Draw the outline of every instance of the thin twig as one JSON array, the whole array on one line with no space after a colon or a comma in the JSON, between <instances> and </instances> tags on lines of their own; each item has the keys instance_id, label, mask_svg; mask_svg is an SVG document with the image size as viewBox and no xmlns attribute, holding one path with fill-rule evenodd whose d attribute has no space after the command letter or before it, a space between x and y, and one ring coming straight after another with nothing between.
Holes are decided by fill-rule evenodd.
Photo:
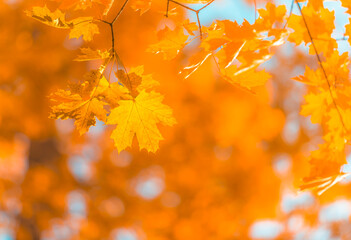
<instances>
[{"instance_id":1,"label":"thin twig","mask_svg":"<svg viewBox=\"0 0 351 240\"><path fill-rule=\"evenodd\" d=\"M166 15L165 15L168 19L169 6L169 4L170 0L167 0L167 6Z\"/></svg>"},{"instance_id":2,"label":"thin twig","mask_svg":"<svg viewBox=\"0 0 351 240\"><path fill-rule=\"evenodd\" d=\"M123 11L125 7L129 0L125 0L125 1L119 11L111 22L110 22L100 19L100 21L104 23L109 25L110 26L112 44L112 53L114 56L115 52L115 41L114 30L113 26L116 21Z\"/></svg>"},{"instance_id":3,"label":"thin twig","mask_svg":"<svg viewBox=\"0 0 351 240\"><path fill-rule=\"evenodd\" d=\"M94 20L95 19L90 19L88 20L84 20L80 22L74 24L74 26L76 26L83 23L89 22L93 22Z\"/></svg>"},{"instance_id":4,"label":"thin twig","mask_svg":"<svg viewBox=\"0 0 351 240\"><path fill-rule=\"evenodd\" d=\"M123 11L125 7L129 0L125 0L125 1L120 10L112 21L111 24L115 24L114 23L118 18Z\"/></svg>"},{"instance_id":5,"label":"thin twig","mask_svg":"<svg viewBox=\"0 0 351 240\"><path fill-rule=\"evenodd\" d=\"M202 40L202 27L199 15L200 12L214 2L214 0L212 0L199 9L197 10L196 10L185 5L174 0L167 0L167 8L166 17L168 17L169 2L172 2L182 7L191 11L195 12L196 15L199 28L200 39Z\"/></svg>"},{"instance_id":6,"label":"thin twig","mask_svg":"<svg viewBox=\"0 0 351 240\"><path fill-rule=\"evenodd\" d=\"M316 57L321 68L324 76L328 85L328 89L334 105L335 109L336 109L343 127L344 129L345 131L346 129L340 110L337 105L336 101L334 98L331 88L331 84L328 79L326 72L316 47L312 36L310 31L306 20L303 13L302 12L301 6L299 4L297 0L295 0L295 2L297 5L303 20L305 26L312 44L313 48L315 52Z\"/></svg>"},{"instance_id":7,"label":"thin twig","mask_svg":"<svg viewBox=\"0 0 351 240\"><path fill-rule=\"evenodd\" d=\"M254 15L255 19L254 19L256 22L257 18L257 5L256 0L254 0L254 6L255 10Z\"/></svg>"},{"instance_id":8,"label":"thin twig","mask_svg":"<svg viewBox=\"0 0 351 240\"><path fill-rule=\"evenodd\" d=\"M199 27L200 36L200 40L202 40L202 28L199 16L199 12L196 12L196 15Z\"/></svg>"},{"instance_id":9,"label":"thin twig","mask_svg":"<svg viewBox=\"0 0 351 240\"><path fill-rule=\"evenodd\" d=\"M284 25L283 29L285 29L285 28L287 25L292 14L294 4L294 0L292 0L291 3L290 12L289 10L289 15L285 24Z\"/></svg>"},{"instance_id":10,"label":"thin twig","mask_svg":"<svg viewBox=\"0 0 351 240\"><path fill-rule=\"evenodd\" d=\"M211 1L196 11L198 11L199 12L214 2L214 0Z\"/></svg>"},{"instance_id":11,"label":"thin twig","mask_svg":"<svg viewBox=\"0 0 351 240\"><path fill-rule=\"evenodd\" d=\"M115 43L114 32L113 25L111 22L110 27L112 39L112 48L113 54L115 51L114 52L115 49Z\"/></svg>"},{"instance_id":12,"label":"thin twig","mask_svg":"<svg viewBox=\"0 0 351 240\"><path fill-rule=\"evenodd\" d=\"M218 62L215 57L213 53L212 52L212 56L217 68L219 74L221 74L221 70L219 66Z\"/></svg>"}]
</instances>

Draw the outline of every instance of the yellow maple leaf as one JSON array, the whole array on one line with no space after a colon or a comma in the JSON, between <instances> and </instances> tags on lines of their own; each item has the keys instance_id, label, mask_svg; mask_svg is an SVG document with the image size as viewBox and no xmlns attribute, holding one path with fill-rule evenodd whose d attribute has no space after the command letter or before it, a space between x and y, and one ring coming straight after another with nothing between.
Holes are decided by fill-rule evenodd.
<instances>
[{"instance_id":1,"label":"yellow maple leaf","mask_svg":"<svg viewBox=\"0 0 351 240\"><path fill-rule=\"evenodd\" d=\"M105 51L99 50L93 50L90 48L81 48L81 53L83 54L79 55L76 59L73 60L78 61L86 61L100 59L106 59L110 57L111 57L111 52L106 50Z\"/></svg>"},{"instance_id":2,"label":"yellow maple leaf","mask_svg":"<svg viewBox=\"0 0 351 240\"><path fill-rule=\"evenodd\" d=\"M148 75L144 75L144 68L142 65L131 69L127 75L123 70L119 70L116 72L116 76L121 83L130 91L130 95L134 97L135 97L143 90L151 89L152 88L158 85L159 85L158 81L154 80L150 74Z\"/></svg>"},{"instance_id":3,"label":"yellow maple leaf","mask_svg":"<svg viewBox=\"0 0 351 240\"><path fill-rule=\"evenodd\" d=\"M85 41L90 41L92 40L94 35L99 33L99 29L97 25L93 23L93 18L91 17L81 17L73 20L71 22L73 25L69 35L69 38L79 38L82 36Z\"/></svg>"},{"instance_id":4,"label":"yellow maple leaf","mask_svg":"<svg viewBox=\"0 0 351 240\"><path fill-rule=\"evenodd\" d=\"M286 15L286 9L285 5L281 5L277 6L275 4L271 3L268 2L266 5L266 9L258 9L258 12L260 17L261 18L257 19L257 23L262 24L263 24L268 27L269 27L273 26L275 22L283 22L284 19Z\"/></svg>"},{"instance_id":5,"label":"yellow maple leaf","mask_svg":"<svg viewBox=\"0 0 351 240\"><path fill-rule=\"evenodd\" d=\"M117 126L111 135L119 152L132 145L133 136L136 135L140 149L145 149L150 152L154 152L158 149L159 141L163 139L163 138L157 127L157 123L160 123L171 126L177 122L172 115L172 109L166 105L162 104L163 97L160 93L152 92L148 93L143 90L134 100L119 100L119 106L113 109L107 120L107 124L117 124Z\"/></svg>"},{"instance_id":6,"label":"yellow maple leaf","mask_svg":"<svg viewBox=\"0 0 351 240\"><path fill-rule=\"evenodd\" d=\"M166 26L164 29L160 30L157 34L159 40L156 44L150 45L147 51L156 54L162 53L165 60L169 60L175 58L178 54L181 48L182 49L186 44L186 42L188 38L189 37L185 35L182 27L178 27L173 30L170 29Z\"/></svg>"},{"instance_id":7,"label":"yellow maple leaf","mask_svg":"<svg viewBox=\"0 0 351 240\"><path fill-rule=\"evenodd\" d=\"M45 6L43 7L34 7L29 11L25 11L27 15L47 25L52 26L58 28L67 29L71 29L69 36L71 38L78 38L82 36L85 41L91 41L94 35L99 33L99 29L97 25L93 23L94 19L91 17L82 17L76 18L70 21L65 21L65 14L58 9L52 12Z\"/></svg>"},{"instance_id":8,"label":"yellow maple leaf","mask_svg":"<svg viewBox=\"0 0 351 240\"><path fill-rule=\"evenodd\" d=\"M57 105L52 107L52 111L49 117L55 119L60 119L64 120L70 118L75 119L75 124L78 130L81 135L88 131L89 127L96 124L95 115L100 121L105 121L107 112L104 108L105 103L101 101L94 97L90 99L84 100L79 94L75 94L70 91L58 90L57 92L51 95L51 100L60 103Z\"/></svg>"},{"instance_id":9,"label":"yellow maple leaf","mask_svg":"<svg viewBox=\"0 0 351 240\"><path fill-rule=\"evenodd\" d=\"M317 47L318 51L328 53L336 47L336 41L330 38L330 37L335 27L334 24L334 18L335 20L334 12L324 8L320 8L317 12L311 3L306 6L302 10L311 35L314 38L315 44L319 45ZM289 35L288 40L295 43L299 46L303 41L306 45L311 42L309 34L306 30L304 21L302 17L294 14L292 14L287 25L295 31ZM314 51L310 45L310 53L315 55ZM318 39L322 39L319 43ZM328 41L322 40L324 39L328 39Z\"/></svg>"},{"instance_id":10,"label":"yellow maple leaf","mask_svg":"<svg viewBox=\"0 0 351 240\"><path fill-rule=\"evenodd\" d=\"M66 22L65 18L65 14L60 11L61 10L56 10L52 12L45 6L43 7L34 7L30 10L25 11L26 15L35 19L47 25L52 26L58 28L68 29L72 27L72 24Z\"/></svg>"},{"instance_id":11,"label":"yellow maple leaf","mask_svg":"<svg viewBox=\"0 0 351 240\"><path fill-rule=\"evenodd\" d=\"M324 143L319 145L319 149L312 152L309 161L312 167L308 178L304 178L304 184L300 186L300 190L304 190L306 189L313 190L317 190L318 194L320 195L342 179L345 175L342 173L340 173L340 169L343 165L347 163L344 148L342 147L338 149L328 143Z\"/></svg>"},{"instance_id":12,"label":"yellow maple leaf","mask_svg":"<svg viewBox=\"0 0 351 240\"><path fill-rule=\"evenodd\" d=\"M128 99L132 99L132 98L129 93L128 89L117 82L111 83L109 83L105 77L102 77L100 81L98 86L96 88L94 95L98 97L100 97L113 108L117 106L118 106L118 104L119 100L124 99L124 100Z\"/></svg>"},{"instance_id":13,"label":"yellow maple leaf","mask_svg":"<svg viewBox=\"0 0 351 240\"><path fill-rule=\"evenodd\" d=\"M96 124L95 116L102 121L106 121L107 112L104 107L107 103L113 103L119 100L123 96L128 96L128 90L122 86L119 86L124 89L118 89L117 86L112 86L102 74L109 60L105 60L105 63L100 66L98 70L90 71L85 77L85 81L81 83L70 84L70 91L59 90L51 95L50 98L57 104L51 107L51 111L50 118L57 119L66 119L70 118L75 120L75 124L78 130L81 135L88 131L89 127Z\"/></svg>"},{"instance_id":14,"label":"yellow maple leaf","mask_svg":"<svg viewBox=\"0 0 351 240\"><path fill-rule=\"evenodd\" d=\"M328 105L330 105L332 101L332 100L328 92L325 91L318 93L312 93L312 92L304 96L306 102L302 107L300 114L304 116L312 115L311 116L311 122L315 124L317 123L321 123L323 117L327 112Z\"/></svg>"},{"instance_id":15,"label":"yellow maple leaf","mask_svg":"<svg viewBox=\"0 0 351 240\"><path fill-rule=\"evenodd\" d=\"M303 83L308 85L315 86L321 85L325 83L325 81L323 81L323 77L322 73L320 69L314 70L306 66L304 75L301 75L293 78L293 80L299 81Z\"/></svg>"}]
</instances>

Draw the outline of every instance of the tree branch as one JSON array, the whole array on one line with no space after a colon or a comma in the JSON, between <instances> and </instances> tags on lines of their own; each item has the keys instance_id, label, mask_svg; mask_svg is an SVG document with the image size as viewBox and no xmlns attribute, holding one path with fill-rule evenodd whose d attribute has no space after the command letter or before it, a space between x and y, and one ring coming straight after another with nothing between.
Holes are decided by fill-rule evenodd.
<instances>
[{"instance_id":1,"label":"tree branch","mask_svg":"<svg viewBox=\"0 0 351 240\"><path fill-rule=\"evenodd\" d=\"M345 126L343 118L339 108L338 107L331 88L331 84L328 79L326 72L320 57L319 55L309 28L307 22L303 13L300 5L297 0L294 0L297 5L307 31L312 45L315 52L315 55L321 68L325 79L328 85L328 89L333 102L333 104L335 108L337 111L340 121L342 124L344 130L347 130Z\"/></svg>"},{"instance_id":2,"label":"tree branch","mask_svg":"<svg viewBox=\"0 0 351 240\"><path fill-rule=\"evenodd\" d=\"M200 9L196 10L185 5L174 0L167 0L167 8L166 17L168 17L169 6L169 2L172 2L184 8L193 12L195 12L196 15L199 28L200 39L202 39L202 27L201 22L199 17L199 13L204 9L214 2L214 0L212 0L202 7Z\"/></svg>"},{"instance_id":3,"label":"tree branch","mask_svg":"<svg viewBox=\"0 0 351 240\"><path fill-rule=\"evenodd\" d=\"M112 21L111 24L115 24L114 23L118 18L123 11L125 7L129 0L125 0L125 1L120 10Z\"/></svg>"}]
</instances>

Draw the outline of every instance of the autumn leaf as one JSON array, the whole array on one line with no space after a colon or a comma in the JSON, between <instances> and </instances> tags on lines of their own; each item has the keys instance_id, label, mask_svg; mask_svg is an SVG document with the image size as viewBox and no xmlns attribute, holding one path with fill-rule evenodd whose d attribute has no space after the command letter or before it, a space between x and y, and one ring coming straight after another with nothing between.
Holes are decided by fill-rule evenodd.
<instances>
[{"instance_id":1,"label":"autumn leaf","mask_svg":"<svg viewBox=\"0 0 351 240\"><path fill-rule=\"evenodd\" d=\"M111 57L111 55L110 51L104 50L106 51L98 50L93 50L90 48L81 48L81 55L77 55L79 56L74 60L77 61L86 61L98 59L106 59Z\"/></svg>"},{"instance_id":2,"label":"autumn leaf","mask_svg":"<svg viewBox=\"0 0 351 240\"><path fill-rule=\"evenodd\" d=\"M99 29L97 25L93 23L93 18L91 17L80 17L82 18L77 18L71 21L71 24L73 24L73 27L69 35L70 38L78 38L82 36L83 36L83 40L88 41L92 41L94 35L99 33Z\"/></svg>"},{"instance_id":3,"label":"autumn leaf","mask_svg":"<svg viewBox=\"0 0 351 240\"><path fill-rule=\"evenodd\" d=\"M116 76L121 83L130 91L131 96L135 97L143 90L147 90L151 89L156 86L160 84L159 83L153 79L151 75L144 75L144 67L142 66L137 66L139 67L131 68L131 69L127 75L124 70L119 70L116 72Z\"/></svg>"},{"instance_id":4,"label":"autumn leaf","mask_svg":"<svg viewBox=\"0 0 351 240\"><path fill-rule=\"evenodd\" d=\"M92 21L94 21L92 17L82 17L76 18L70 21L65 21L65 14L60 11L61 10L56 10L52 12L45 6L43 7L35 7L30 11L26 11L27 15L43 23L57 28L67 29L71 29L69 36L71 38L78 38L82 36L85 41L91 41L94 35L99 33L99 29L97 25Z\"/></svg>"},{"instance_id":5,"label":"autumn leaf","mask_svg":"<svg viewBox=\"0 0 351 240\"><path fill-rule=\"evenodd\" d=\"M195 22L190 22L189 19L187 19L183 22L183 26L185 30L186 30L189 35L195 36L195 33L194 32L198 31L199 27L198 26Z\"/></svg>"},{"instance_id":6,"label":"autumn leaf","mask_svg":"<svg viewBox=\"0 0 351 240\"><path fill-rule=\"evenodd\" d=\"M73 94L69 91L59 90L57 92L51 95L51 100L59 104L52 107L52 111L49 117L55 119L60 119L64 120L70 118L75 119L75 125L81 135L88 131L89 127L95 125L96 122L95 117L102 121L105 121L107 112L104 108L105 103L95 98L84 100L79 94Z\"/></svg>"},{"instance_id":7,"label":"autumn leaf","mask_svg":"<svg viewBox=\"0 0 351 240\"><path fill-rule=\"evenodd\" d=\"M306 66L304 75L299 76L292 78L295 80L303 83L308 85L315 86L319 86L325 83L325 81L323 81L323 77L322 73L319 68L317 71L315 71L313 70L307 66Z\"/></svg>"},{"instance_id":8,"label":"autumn leaf","mask_svg":"<svg viewBox=\"0 0 351 240\"><path fill-rule=\"evenodd\" d=\"M186 42L188 38L189 37L185 35L182 27L179 27L173 30L172 30L166 26L165 28L161 30L157 33L158 41L157 43L150 45L147 51L156 54L162 53L164 59L166 60L170 60L176 57L180 51L186 44Z\"/></svg>"},{"instance_id":9,"label":"autumn leaf","mask_svg":"<svg viewBox=\"0 0 351 240\"><path fill-rule=\"evenodd\" d=\"M260 9L258 10L260 18L258 20L265 24L272 26L273 26L275 22L283 22L283 21L286 16L286 9L285 5L281 5L277 6L275 4L268 2L266 5L266 9Z\"/></svg>"},{"instance_id":10,"label":"autumn leaf","mask_svg":"<svg viewBox=\"0 0 351 240\"><path fill-rule=\"evenodd\" d=\"M118 103L120 99L124 99L124 100L128 99L132 99L132 97L129 92L128 89L121 85L117 82L114 83L108 84L108 82L105 86L101 87L100 86L103 84L100 84L98 89L97 91L97 95L101 96L105 102L109 104L111 108L114 108L118 106Z\"/></svg>"},{"instance_id":11,"label":"autumn leaf","mask_svg":"<svg viewBox=\"0 0 351 240\"><path fill-rule=\"evenodd\" d=\"M311 122L314 123L321 123L323 117L327 110L328 106L331 102L330 101L329 93L327 92L320 92L318 93L310 93L305 96L306 103L303 105L300 113L304 116L308 116L311 115Z\"/></svg>"},{"instance_id":12,"label":"autumn leaf","mask_svg":"<svg viewBox=\"0 0 351 240\"><path fill-rule=\"evenodd\" d=\"M34 7L30 10L25 11L26 15L33 18L47 25L52 26L58 28L68 29L72 27L73 27L73 25L69 23L66 22L65 18L65 14L60 11L61 10L56 10L52 12L45 6L43 7Z\"/></svg>"},{"instance_id":13,"label":"autumn leaf","mask_svg":"<svg viewBox=\"0 0 351 240\"><path fill-rule=\"evenodd\" d=\"M107 80L104 76L103 73L109 60L105 58L105 62L96 70L94 70L85 75L85 81L82 83L74 83L70 84L70 90L65 91L61 89L51 95L50 98L54 103L55 105L51 107L50 118L64 120L70 118L75 120L75 124L78 130L81 135L88 131L88 129L96 123L95 117L102 121L106 121L107 110L103 107L109 102L116 102L123 96L128 96L126 89L120 89L115 86L111 87Z\"/></svg>"},{"instance_id":14,"label":"autumn leaf","mask_svg":"<svg viewBox=\"0 0 351 240\"><path fill-rule=\"evenodd\" d=\"M1 218L1 233L12 239L119 239L125 237L132 239L178 240L237 239L315 239L321 229L332 239L350 239L350 177L351 161L351 100L350 57L345 48L351 41L350 0L294 0L284 1L262 0L156 0L5 0L0 3L1 33L0 92L0 168ZM171 128L161 126L175 124L171 108L177 110L178 126ZM341 219L326 213L336 212L341 209L345 210ZM265 229L275 228L274 234L267 236ZM48 100L47 93L59 87ZM46 109L51 105L50 120ZM79 204L80 211L70 211ZM163 102L163 94L170 102ZM68 88L61 87L68 81ZM159 146L163 137L167 140ZM88 132L87 136L76 136ZM156 86L162 94L156 93Z\"/></svg>"},{"instance_id":15,"label":"autumn leaf","mask_svg":"<svg viewBox=\"0 0 351 240\"><path fill-rule=\"evenodd\" d=\"M324 8L320 8L317 12L312 5L309 4L301 10L303 13L311 35L316 41L318 45L317 49L321 52L327 53L331 51L335 48L336 44L330 37L335 27L334 24L334 16L333 11ZM289 35L288 40L295 43L298 45L304 42L306 46L311 40L308 32L305 28L305 23L302 17L294 14L292 14L287 25L295 31ZM313 50L312 46L310 46L311 54L315 54ZM326 41L322 39L330 39L330 41ZM317 39L321 39L320 41Z\"/></svg>"},{"instance_id":16,"label":"autumn leaf","mask_svg":"<svg viewBox=\"0 0 351 240\"><path fill-rule=\"evenodd\" d=\"M150 152L154 152L158 149L159 141L163 139L163 138L157 127L158 122L159 123L170 126L174 125L176 122L172 115L172 110L166 105L162 104L163 97L161 94L153 92L148 93L143 90L134 100L120 100L118 107L112 110L107 120L107 124L117 124L116 128L112 133L111 137L112 137L119 152L132 145L132 141L135 134L138 140L140 149L145 149Z\"/></svg>"}]
</instances>

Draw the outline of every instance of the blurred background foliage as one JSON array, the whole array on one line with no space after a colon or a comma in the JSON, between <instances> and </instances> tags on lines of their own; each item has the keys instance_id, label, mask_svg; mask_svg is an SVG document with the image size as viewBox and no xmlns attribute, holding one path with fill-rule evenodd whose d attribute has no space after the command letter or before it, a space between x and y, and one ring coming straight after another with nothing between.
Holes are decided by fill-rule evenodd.
<instances>
[{"instance_id":1,"label":"blurred background foliage","mask_svg":"<svg viewBox=\"0 0 351 240\"><path fill-rule=\"evenodd\" d=\"M349 222L351 211L349 184L347 179L318 198L309 192L298 192L297 187L309 170L307 157L321 140L321 130L308 119L299 115L300 107L306 88L291 78L303 72L305 65L318 66L313 56L307 55L306 49L288 44L281 48L277 47L273 58L261 67L267 69L273 76L266 86L256 88L254 94L232 86L219 76L214 62L206 62L199 70L186 80L179 77L178 72L192 53L191 49L185 50L174 60L164 61L158 56L145 51L156 39L156 30L162 29L165 24L172 25L172 20L164 17L166 1L154 1L152 10L142 15L127 6L116 25L116 44L118 53L127 67L142 65L160 84L158 91L165 95L165 102L173 108L178 124L173 127L161 128L164 140L155 154L139 151L137 145L118 154L110 137L112 129L99 122L81 137L70 120L61 121L48 119L50 93L66 86L68 81L78 81L87 70L95 69L100 61L85 63L73 62L83 44L82 39L68 39L67 32L51 28L27 17L23 11L35 6L57 7L57 2L36 0L0 0L0 171L0 240L23 239L111 239L115 240L256 239L351 239L351 227ZM241 22L245 19L254 21L254 4L249 1L219 0L200 15L204 24L208 25L215 19L227 18ZM101 24L99 34L89 46L102 49L110 46L110 34L108 26ZM195 18L191 14L184 11L177 18ZM337 11L345 11L339 3L329 5ZM347 51L348 46L341 42L339 51ZM118 6L113 6L111 12L118 12ZM258 1L259 6L265 7L264 1Z\"/></svg>"}]
</instances>

